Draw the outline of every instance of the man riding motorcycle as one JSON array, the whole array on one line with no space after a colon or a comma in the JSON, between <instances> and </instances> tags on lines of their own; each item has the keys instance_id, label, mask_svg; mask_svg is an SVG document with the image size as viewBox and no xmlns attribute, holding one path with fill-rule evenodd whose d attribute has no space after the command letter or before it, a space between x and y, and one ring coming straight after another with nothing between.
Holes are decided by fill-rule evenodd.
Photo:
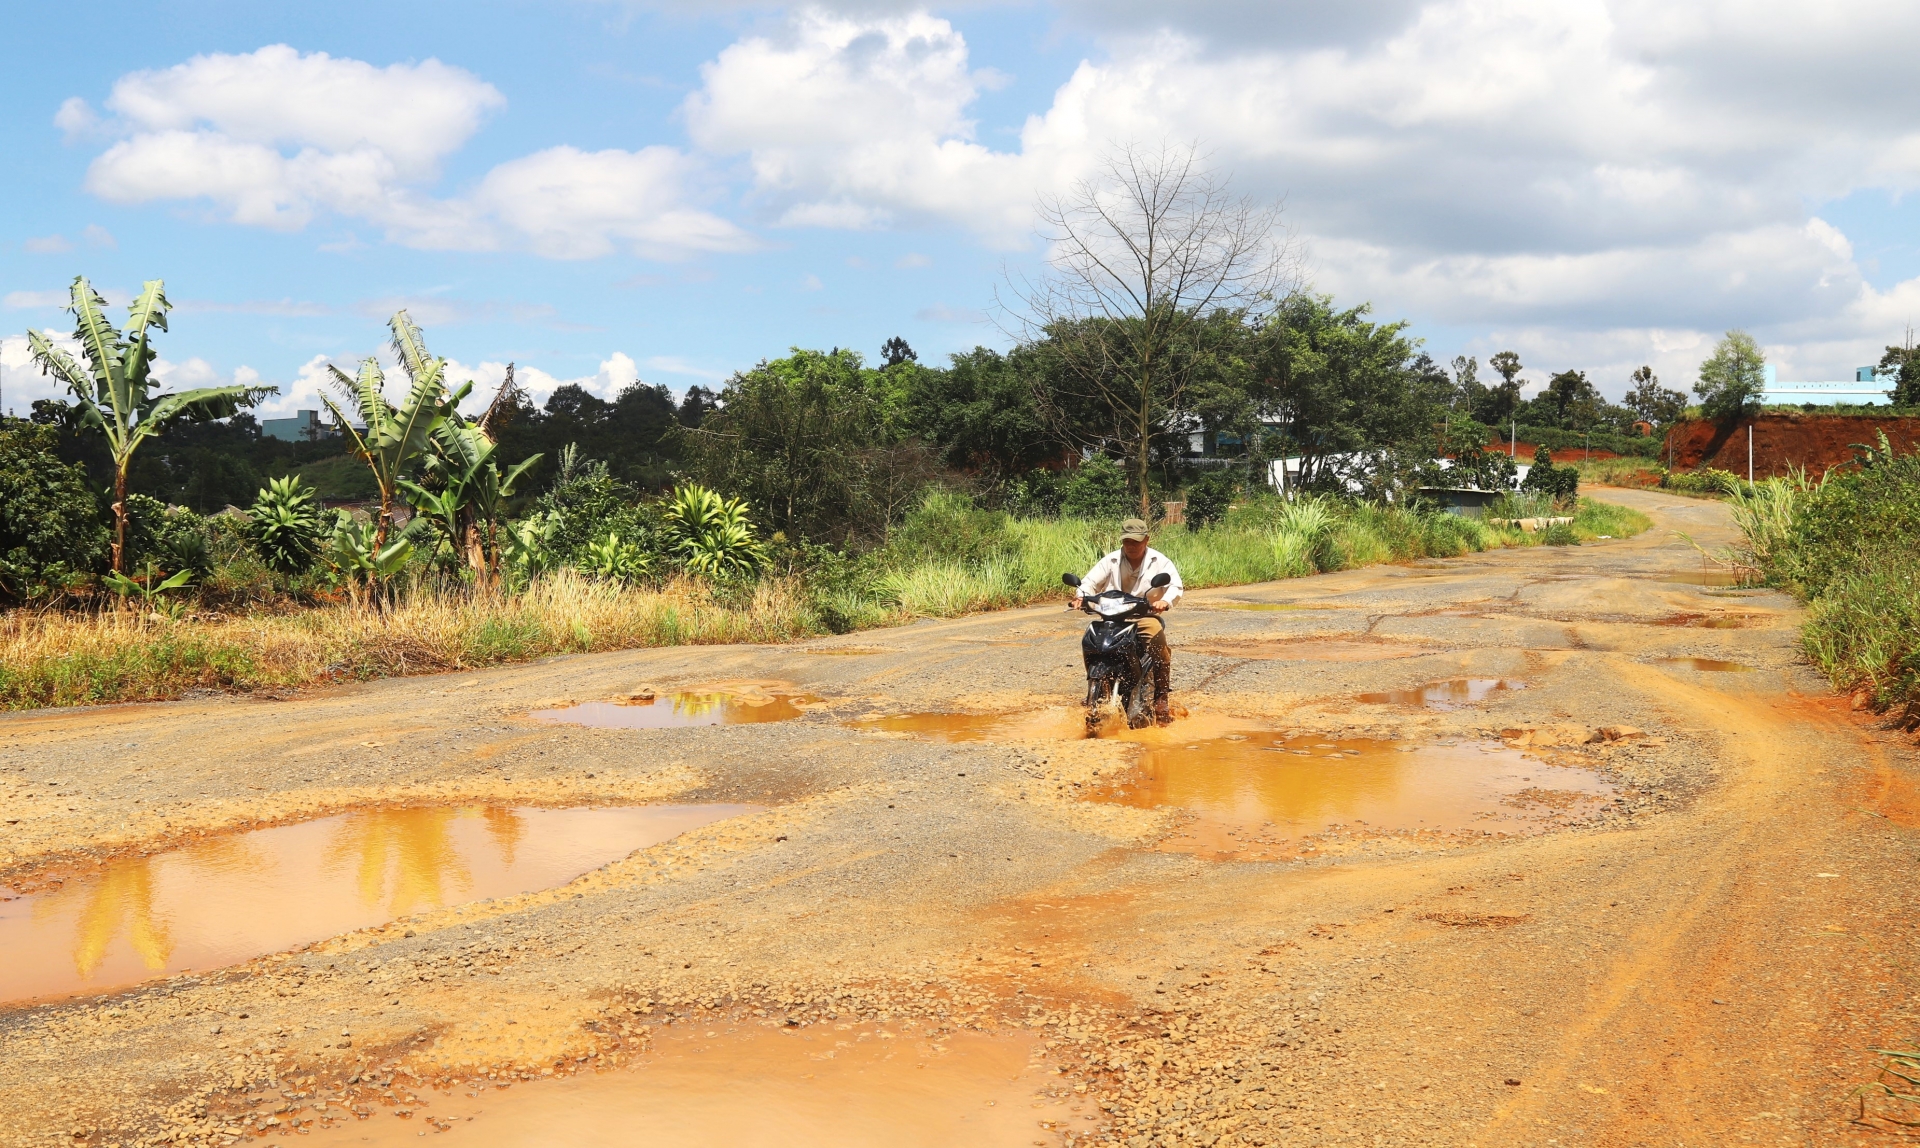
<instances>
[{"instance_id":1,"label":"man riding motorcycle","mask_svg":"<svg viewBox=\"0 0 1920 1148\"><path fill-rule=\"evenodd\" d=\"M1170 725L1170 651L1166 642L1164 626L1160 618L1181 596L1184 588L1176 567L1165 555L1149 547L1150 535L1148 522L1136 517L1124 521L1121 548L1101 558L1081 581L1069 604L1077 610L1085 599L1111 589L1149 600L1155 616L1137 620L1138 631L1154 653L1153 709L1156 725ZM1152 587L1154 576L1164 573L1170 575L1170 583L1162 587Z\"/></svg>"}]
</instances>

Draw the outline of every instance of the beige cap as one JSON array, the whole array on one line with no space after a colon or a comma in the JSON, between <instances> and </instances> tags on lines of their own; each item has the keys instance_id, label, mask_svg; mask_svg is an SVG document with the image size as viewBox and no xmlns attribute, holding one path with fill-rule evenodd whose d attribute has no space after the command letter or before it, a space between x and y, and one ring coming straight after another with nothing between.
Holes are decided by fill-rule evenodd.
<instances>
[{"instance_id":1,"label":"beige cap","mask_svg":"<svg viewBox=\"0 0 1920 1148\"><path fill-rule=\"evenodd\" d=\"M1138 518L1129 518L1122 523L1122 536L1124 540L1139 541L1146 541L1150 537L1149 525L1145 520Z\"/></svg>"}]
</instances>

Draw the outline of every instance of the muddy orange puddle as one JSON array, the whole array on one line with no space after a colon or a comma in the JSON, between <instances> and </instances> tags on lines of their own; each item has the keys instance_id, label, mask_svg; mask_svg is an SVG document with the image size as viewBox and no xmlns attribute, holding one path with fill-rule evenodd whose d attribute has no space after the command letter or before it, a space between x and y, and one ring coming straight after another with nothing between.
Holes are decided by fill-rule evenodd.
<instances>
[{"instance_id":1,"label":"muddy orange puddle","mask_svg":"<svg viewBox=\"0 0 1920 1148\"><path fill-rule=\"evenodd\" d=\"M719 804L550 810L512 807L410 808L357 811L293 825L237 833L153 855L122 858L76 874L53 887L0 901L0 1002L100 991L190 969L207 970L436 907L548 888L690 829L753 810L753 806Z\"/></svg>"},{"instance_id":2,"label":"muddy orange puddle","mask_svg":"<svg viewBox=\"0 0 1920 1148\"><path fill-rule=\"evenodd\" d=\"M868 718L851 723L854 729L910 734L936 741L961 742L1039 738L1077 739L1084 737L1084 719L1080 710L1061 707L1020 714L917 713Z\"/></svg>"},{"instance_id":3,"label":"muddy orange puddle","mask_svg":"<svg viewBox=\"0 0 1920 1148\"><path fill-rule=\"evenodd\" d=\"M789 1032L761 1026L694 1025L689 1032L669 1027L631 1067L504 1089L468 1088L423 1095L430 1103L407 1121L377 1109L372 1118L314 1132L303 1143L325 1145L413 1146L435 1131L423 1121L451 1122L449 1144L489 1148L529 1148L550 1145L646 1145L650 1148L828 1148L882 1148L962 1148L1059 1144L1059 1129L1091 1130L1097 1111L1091 1101L1035 1102L1044 1069L1032 1062L1033 1040L1024 1036L955 1032L934 1040L901 1026L822 1025Z\"/></svg>"},{"instance_id":4,"label":"muddy orange puddle","mask_svg":"<svg viewBox=\"0 0 1920 1148\"><path fill-rule=\"evenodd\" d=\"M1701 571L1695 572L1672 573L1660 575L1660 580L1665 582L1713 587L1729 587L1741 585L1741 579L1730 571Z\"/></svg>"},{"instance_id":5,"label":"muddy orange puddle","mask_svg":"<svg viewBox=\"0 0 1920 1148\"><path fill-rule=\"evenodd\" d=\"M1736 662L1695 657L1673 657L1660 659L1659 664L1705 672L1751 672L1753 668Z\"/></svg>"},{"instance_id":6,"label":"muddy orange puddle","mask_svg":"<svg viewBox=\"0 0 1920 1148\"><path fill-rule=\"evenodd\" d=\"M1094 800L1149 808L1172 806L1194 812L1197 820L1161 848L1215 856L1297 856L1315 851L1334 832L1350 836L1519 834L1539 831L1593 814L1615 794L1615 788L1590 770L1554 765L1486 741L1420 745L1364 739L1337 741L1314 737L1286 738L1254 733L1175 746L1147 746L1137 767L1091 795Z\"/></svg>"},{"instance_id":7,"label":"muddy orange puddle","mask_svg":"<svg viewBox=\"0 0 1920 1148\"><path fill-rule=\"evenodd\" d=\"M1525 683L1513 680L1492 678L1461 678L1405 689L1363 693L1355 699L1361 703L1417 706L1445 710L1461 705L1480 702L1498 691L1525 689Z\"/></svg>"},{"instance_id":8,"label":"muddy orange puddle","mask_svg":"<svg viewBox=\"0 0 1920 1148\"><path fill-rule=\"evenodd\" d=\"M670 692L650 701L636 700L621 702L592 701L560 708L535 711L529 716L538 721L604 728L651 729L762 723L792 719L804 712L799 703L812 699L783 694L753 695L718 692Z\"/></svg>"}]
</instances>

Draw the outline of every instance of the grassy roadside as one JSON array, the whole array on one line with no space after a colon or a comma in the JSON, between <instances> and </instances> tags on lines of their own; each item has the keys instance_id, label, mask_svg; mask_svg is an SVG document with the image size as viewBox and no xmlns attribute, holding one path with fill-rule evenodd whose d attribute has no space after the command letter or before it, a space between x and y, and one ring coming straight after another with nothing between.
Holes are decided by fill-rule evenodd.
<instances>
[{"instance_id":1,"label":"grassy roadside","mask_svg":"<svg viewBox=\"0 0 1920 1148\"><path fill-rule=\"evenodd\" d=\"M1727 498L1743 543L1722 558L1751 579L1788 589L1809 606L1800 644L1811 662L1839 689L1875 711L1894 711L1904 728L1920 727L1920 454L1897 457L1887 449L1869 456L1864 467L1811 480L1802 475L1764 480Z\"/></svg>"},{"instance_id":2,"label":"grassy roadside","mask_svg":"<svg viewBox=\"0 0 1920 1148\"><path fill-rule=\"evenodd\" d=\"M1115 528L1083 520L995 519L985 544L970 544L957 510L935 511L947 518L923 525L954 558L904 560L863 577L808 586L795 579L766 578L751 588L722 594L691 580L647 589L592 582L564 571L518 596L416 594L381 615L344 604L293 611L169 618L127 611L92 614L17 612L0 616L0 710L170 699L194 690L246 691L478 668L558 654L675 645L789 641L830 633L1023 605L1062 595L1061 572L1082 570L1118 542ZM1263 502L1233 510L1222 523L1200 531L1169 527L1154 538L1192 588L1252 583L1419 558L1450 557L1495 548L1627 537L1652 525L1644 515L1624 507L1581 498L1572 526L1534 536L1468 519L1366 505Z\"/></svg>"}]
</instances>

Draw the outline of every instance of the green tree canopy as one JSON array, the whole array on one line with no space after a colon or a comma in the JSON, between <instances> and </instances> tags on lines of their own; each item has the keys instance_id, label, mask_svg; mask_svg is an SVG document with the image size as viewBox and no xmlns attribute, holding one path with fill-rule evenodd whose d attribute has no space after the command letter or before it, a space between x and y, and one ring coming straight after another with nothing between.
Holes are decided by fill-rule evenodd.
<instances>
[{"instance_id":1,"label":"green tree canopy","mask_svg":"<svg viewBox=\"0 0 1920 1148\"><path fill-rule=\"evenodd\" d=\"M1754 339L1743 331L1731 329L1718 343L1713 354L1701 364L1694 392L1700 397L1703 410L1707 417L1730 420L1758 410L1764 387L1765 356Z\"/></svg>"}]
</instances>

